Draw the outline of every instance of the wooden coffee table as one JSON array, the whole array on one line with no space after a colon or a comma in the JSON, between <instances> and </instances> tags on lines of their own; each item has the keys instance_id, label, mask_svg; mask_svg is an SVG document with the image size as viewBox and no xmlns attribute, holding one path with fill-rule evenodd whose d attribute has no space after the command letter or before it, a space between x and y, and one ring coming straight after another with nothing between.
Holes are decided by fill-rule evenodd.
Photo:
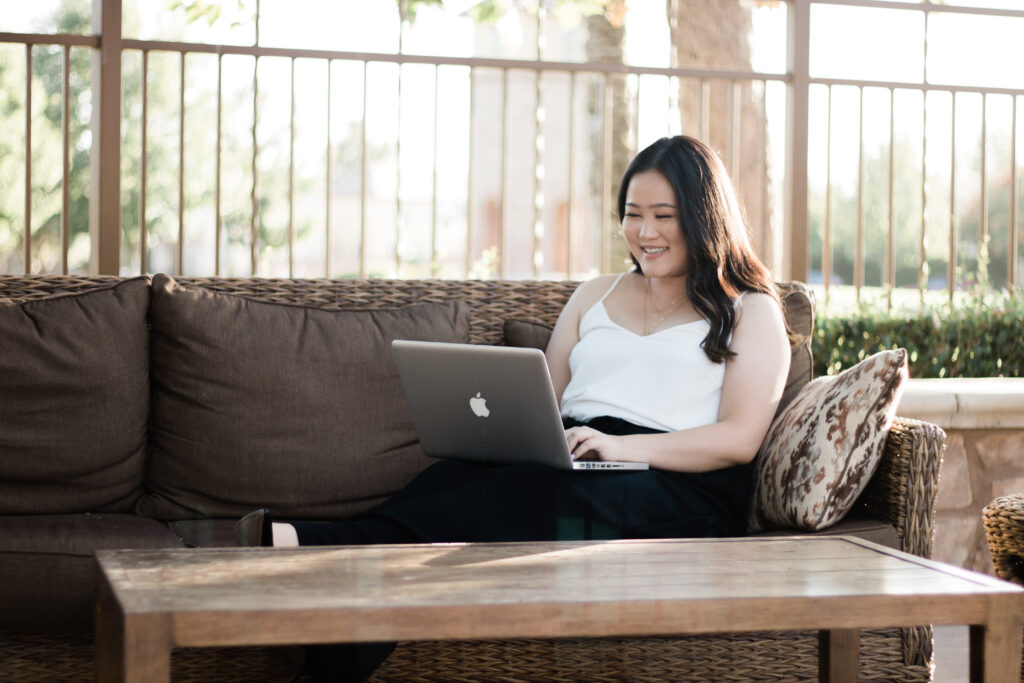
<instances>
[{"instance_id":1,"label":"wooden coffee table","mask_svg":"<svg viewBox=\"0 0 1024 683\"><path fill-rule=\"evenodd\" d=\"M415 640L610 636L813 629L821 631L821 681L856 681L859 629L932 624L970 624L971 681L1018 681L1024 606L1024 591L1013 584L848 537L803 537L591 542L408 545L280 549L227 549L98 551L100 572L97 615L98 673L99 681L168 681L171 648Z\"/></svg>"}]
</instances>

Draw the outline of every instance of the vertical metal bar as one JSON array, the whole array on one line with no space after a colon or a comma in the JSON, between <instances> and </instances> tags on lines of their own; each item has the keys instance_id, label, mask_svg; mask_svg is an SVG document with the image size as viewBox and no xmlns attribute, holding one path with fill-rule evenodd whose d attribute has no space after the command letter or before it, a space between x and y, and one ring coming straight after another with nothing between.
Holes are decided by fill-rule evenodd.
<instances>
[{"instance_id":1,"label":"vertical metal bar","mask_svg":"<svg viewBox=\"0 0 1024 683\"><path fill-rule=\"evenodd\" d=\"M949 230L948 243L948 264L947 269L949 302L952 306L956 287L957 245L957 230L955 182L956 172L956 117L957 101L956 94L952 92L951 112L951 157L950 180Z\"/></svg>"},{"instance_id":2,"label":"vertical metal bar","mask_svg":"<svg viewBox=\"0 0 1024 683\"><path fill-rule=\"evenodd\" d=\"M918 287L921 306L925 304L925 295L928 285L928 268L926 245L927 215L927 126L927 105L928 93L925 89L922 93L922 140L921 175L921 205L919 245L919 256Z\"/></svg>"},{"instance_id":3,"label":"vertical metal bar","mask_svg":"<svg viewBox=\"0 0 1024 683\"><path fill-rule=\"evenodd\" d=\"M395 276L400 278L402 266L401 262L400 245L403 231L401 197L401 146L402 124L402 69L403 65L400 61L397 65L398 70L397 91L397 119L395 137L396 144L395 149L396 178L395 185L395 245L394 252ZM398 55L404 54L404 33L407 16L407 6L408 0L398 0L399 16Z\"/></svg>"},{"instance_id":4,"label":"vertical metal bar","mask_svg":"<svg viewBox=\"0 0 1024 683\"><path fill-rule=\"evenodd\" d=\"M186 52L182 52L180 58L179 119L179 162L178 193L178 236L176 250L176 273L180 275L184 274L184 211L185 195L184 191L185 149L185 65Z\"/></svg>"},{"instance_id":5,"label":"vertical metal bar","mask_svg":"<svg viewBox=\"0 0 1024 683\"><path fill-rule=\"evenodd\" d=\"M366 263L367 250L366 239L366 213L368 165L367 157L368 149L367 126L368 62L363 62L363 67L361 127L361 164L360 171L361 175L360 188L360 219L359 274L360 278L365 278L367 274Z\"/></svg>"},{"instance_id":6,"label":"vertical metal bar","mask_svg":"<svg viewBox=\"0 0 1024 683\"><path fill-rule=\"evenodd\" d=\"M499 234L500 252L498 256L498 273L500 279L505 279L506 273L506 262L508 255L505 215L508 210L508 160L509 156L508 135L508 110L509 88L508 68L502 70L503 82L501 117L502 124L501 161L501 193L499 227Z\"/></svg>"},{"instance_id":7,"label":"vertical metal bar","mask_svg":"<svg viewBox=\"0 0 1024 683\"><path fill-rule=\"evenodd\" d=\"M762 256L771 269L775 270L774 240L769 241L770 218L769 214L773 204L769 195L769 151L768 122L768 80L763 80L763 87L761 121L761 152L762 156L761 173L761 202L762 206L760 232L760 240Z\"/></svg>"},{"instance_id":8,"label":"vertical metal bar","mask_svg":"<svg viewBox=\"0 0 1024 683\"><path fill-rule=\"evenodd\" d=\"M26 79L25 102L25 177L24 200L24 215L25 219L23 243L24 272L27 274L31 273L32 219L32 128L31 122L32 114L32 81L33 77L32 44L26 44Z\"/></svg>"},{"instance_id":9,"label":"vertical metal bar","mask_svg":"<svg viewBox=\"0 0 1024 683\"><path fill-rule=\"evenodd\" d=\"M700 137L703 142L710 144L710 85L705 79L701 79L698 94L699 117L700 127Z\"/></svg>"},{"instance_id":10,"label":"vertical metal bar","mask_svg":"<svg viewBox=\"0 0 1024 683\"><path fill-rule=\"evenodd\" d=\"M825 204L825 214L823 226L822 245L822 274L826 308L829 302L830 285L832 274L831 215L832 203L831 198L832 192L831 173L832 127L833 94L831 84L827 88L826 148L826 181Z\"/></svg>"},{"instance_id":11,"label":"vertical metal bar","mask_svg":"<svg viewBox=\"0 0 1024 683\"><path fill-rule=\"evenodd\" d=\"M730 96L730 173L736 185L740 171L741 138L740 134L742 113L742 94L740 85L737 81L733 81Z\"/></svg>"},{"instance_id":12,"label":"vertical metal bar","mask_svg":"<svg viewBox=\"0 0 1024 683\"><path fill-rule=\"evenodd\" d=\"M62 127L62 199L61 222L61 274L68 275L68 254L70 243L69 209L70 205L70 102L70 72L71 68L70 53L70 46L64 45L63 49L61 129Z\"/></svg>"},{"instance_id":13,"label":"vertical metal bar","mask_svg":"<svg viewBox=\"0 0 1024 683\"><path fill-rule=\"evenodd\" d=\"M469 277L471 269L472 256L473 215L472 211L473 199L473 170L475 158L474 149L474 128L476 107L475 80L476 67L470 65L469 72L469 123L467 172L466 187L466 225L464 267L464 277Z\"/></svg>"},{"instance_id":14,"label":"vertical metal bar","mask_svg":"<svg viewBox=\"0 0 1024 683\"><path fill-rule=\"evenodd\" d=\"M535 33L535 59L542 62L543 56L544 39L543 32L543 25L546 18L546 8L542 1L536 2L536 12L534 13Z\"/></svg>"},{"instance_id":15,"label":"vertical metal bar","mask_svg":"<svg viewBox=\"0 0 1024 683\"><path fill-rule=\"evenodd\" d=\"M788 193L788 233L783 241L788 245L789 251L783 271L785 278L804 280L808 273L808 135L809 80L810 0L793 0L789 21L789 49L787 60L790 77L787 129L788 151L787 159Z\"/></svg>"},{"instance_id":16,"label":"vertical metal bar","mask_svg":"<svg viewBox=\"0 0 1024 683\"><path fill-rule=\"evenodd\" d=\"M678 64L678 18L679 12L677 0L666 0L665 4L666 14L666 22L669 34L668 48L669 52L668 57L668 63L671 69L677 68Z\"/></svg>"},{"instance_id":17,"label":"vertical metal bar","mask_svg":"<svg viewBox=\"0 0 1024 683\"><path fill-rule=\"evenodd\" d=\"M117 275L120 269L121 213L120 196L122 80L122 11L121 0L93 0L92 32L101 37L99 49L93 52L92 68L93 94L93 144L91 154L90 232L92 245L90 260L90 273Z\"/></svg>"},{"instance_id":18,"label":"vertical metal bar","mask_svg":"<svg viewBox=\"0 0 1024 683\"><path fill-rule=\"evenodd\" d=\"M895 287L895 221L894 196L895 162L894 158L895 150L894 138L895 134L895 108L894 89L890 88L889 156L888 179L888 193L887 204L888 208L887 225L885 281L887 293L887 309L891 310L893 305L893 291Z\"/></svg>"},{"instance_id":19,"label":"vertical metal bar","mask_svg":"<svg viewBox=\"0 0 1024 683\"><path fill-rule=\"evenodd\" d=\"M984 243L988 234L988 216L989 194L987 175L987 159L986 150L987 128L987 95L983 93L982 99L980 143L980 172L979 227L978 242L979 256L982 249L985 248Z\"/></svg>"},{"instance_id":20,"label":"vertical metal bar","mask_svg":"<svg viewBox=\"0 0 1024 683\"><path fill-rule=\"evenodd\" d=\"M433 127L433 147L431 215L430 273L432 277L436 277L439 272L440 266L438 262L437 239L438 217L438 200L437 196L438 184L438 130L439 108L439 66L434 64L434 96Z\"/></svg>"},{"instance_id":21,"label":"vertical metal bar","mask_svg":"<svg viewBox=\"0 0 1024 683\"><path fill-rule=\"evenodd\" d=\"M288 255L288 278L294 278L294 253L295 243L294 204L295 184L294 180L295 156L295 64L296 60L293 56L290 60L290 100L289 123L289 160L288 183L288 216L287 233Z\"/></svg>"},{"instance_id":22,"label":"vertical metal bar","mask_svg":"<svg viewBox=\"0 0 1024 683\"><path fill-rule=\"evenodd\" d=\"M253 81L252 169L251 204L252 208L250 228L250 259L251 275L256 277L258 269L259 239L260 220L259 207L258 158L258 65L259 55L254 56ZM261 13L260 0L256 0L255 21L255 38L254 43L258 48L260 41L260 17Z\"/></svg>"},{"instance_id":23,"label":"vertical metal bar","mask_svg":"<svg viewBox=\"0 0 1024 683\"><path fill-rule=\"evenodd\" d=\"M1018 257L1019 239L1018 191L1017 142L1017 106L1018 96L1012 96L1011 120L1010 157L1010 199L1009 203L1010 221L1009 255L1008 262L1008 283L1011 288L1016 288L1018 283L1017 261Z\"/></svg>"},{"instance_id":24,"label":"vertical metal bar","mask_svg":"<svg viewBox=\"0 0 1024 683\"><path fill-rule=\"evenodd\" d=\"M665 136L668 137L672 136L672 125L675 118L676 111L675 102L673 98L673 91L678 91L678 82L676 82L674 87L673 81L677 81L676 77L666 76L667 86L667 95L666 108L668 112L666 119L666 125ZM669 0L670 5L672 0ZM669 51L674 51L674 49Z\"/></svg>"},{"instance_id":25,"label":"vertical metal bar","mask_svg":"<svg viewBox=\"0 0 1024 683\"><path fill-rule=\"evenodd\" d=\"M223 98L222 81L222 68L223 54L217 53L217 85L216 108L216 144L215 167L215 262L214 271L216 276L220 276L221 266L222 217L221 210L221 193L222 175L221 171L222 161L222 102Z\"/></svg>"},{"instance_id":26,"label":"vertical metal bar","mask_svg":"<svg viewBox=\"0 0 1024 683\"><path fill-rule=\"evenodd\" d=\"M531 261L531 271L534 279L538 278L540 266L543 262L542 240L544 227L543 214L544 198L543 187L544 163L543 159L544 143L543 125L545 112L542 104L541 71L538 69L533 72L534 78L535 110L533 200L533 237ZM535 45L537 62L542 60L544 43L543 26L546 16L544 2L538 2L535 16L536 36Z\"/></svg>"},{"instance_id":27,"label":"vertical metal bar","mask_svg":"<svg viewBox=\"0 0 1024 683\"><path fill-rule=\"evenodd\" d=\"M643 78L639 74L635 76L637 85L636 88L636 95L631 120L633 131L633 149L636 153L640 150L639 123L641 100Z\"/></svg>"},{"instance_id":28,"label":"vertical metal bar","mask_svg":"<svg viewBox=\"0 0 1024 683\"><path fill-rule=\"evenodd\" d=\"M252 170L251 207L250 238L250 267L252 276L257 276L258 272L259 238L259 224L260 220L259 209L258 155L259 151L258 140L258 63L259 57L255 55L253 73L253 114L252 137ZM258 42L258 20L259 6L257 2L257 44Z\"/></svg>"},{"instance_id":29,"label":"vertical metal bar","mask_svg":"<svg viewBox=\"0 0 1024 683\"><path fill-rule=\"evenodd\" d=\"M610 76L606 73L603 80L604 92L604 99L602 117L601 191L600 202L601 209L599 226L600 236L601 272L606 273L610 272L609 216L610 211L612 149L612 124L613 94L610 85Z\"/></svg>"},{"instance_id":30,"label":"vertical metal bar","mask_svg":"<svg viewBox=\"0 0 1024 683\"><path fill-rule=\"evenodd\" d=\"M333 61L329 58L326 63L326 73L327 77L326 98L327 102L326 113L326 152L325 156L326 166L325 229L325 252L324 277L329 278L333 277L333 241L332 236L333 174L332 123L332 71Z\"/></svg>"},{"instance_id":31,"label":"vertical metal bar","mask_svg":"<svg viewBox=\"0 0 1024 683\"><path fill-rule=\"evenodd\" d=\"M148 227L146 222L148 178L148 65L149 50L142 50L141 98L141 134L139 196L139 209L140 273L145 275L148 271Z\"/></svg>"},{"instance_id":32,"label":"vertical metal bar","mask_svg":"<svg viewBox=\"0 0 1024 683\"><path fill-rule=\"evenodd\" d=\"M397 87L397 119L395 135L395 225L394 260L395 276L400 278L402 267L400 245L403 232L401 190L401 148L402 126L402 66L400 62L397 66L398 70ZM400 38L399 52L401 52L401 31ZM405 0L401 0L403 9ZM401 25L404 29L404 19Z\"/></svg>"},{"instance_id":33,"label":"vertical metal bar","mask_svg":"<svg viewBox=\"0 0 1024 683\"><path fill-rule=\"evenodd\" d=\"M925 297L928 286L928 276L930 270L927 259L927 134L927 102L929 91L927 87L928 81L928 27L930 16L927 7L924 13L924 38L922 42L922 83L927 85L922 91L922 143L921 182L921 229L919 247L919 264L918 287L921 306L925 305Z\"/></svg>"},{"instance_id":34,"label":"vertical metal bar","mask_svg":"<svg viewBox=\"0 0 1024 683\"><path fill-rule=\"evenodd\" d=\"M566 251L566 279L573 279L573 261L572 257L574 245L573 235L575 206L575 121L576 99L576 71L570 73L570 98L568 112L569 119L568 146L568 193Z\"/></svg>"},{"instance_id":35,"label":"vertical metal bar","mask_svg":"<svg viewBox=\"0 0 1024 683\"><path fill-rule=\"evenodd\" d=\"M855 247L854 281L856 300L859 305L861 301L861 291L864 285L864 263L865 257L863 208L864 182L864 87L858 87L859 102L858 147L858 170L856 207L857 205Z\"/></svg>"},{"instance_id":36,"label":"vertical metal bar","mask_svg":"<svg viewBox=\"0 0 1024 683\"><path fill-rule=\"evenodd\" d=\"M543 131L544 115L542 100L541 75L539 70L535 70L534 77L535 109L533 199L533 217L531 270L533 279L537 279L539 275L539 268L543 260L542 244L543 228L543 210L544 198L542 181L544 173L543 157L544 145L544 135Z\"/></svg>"}]
</instances>

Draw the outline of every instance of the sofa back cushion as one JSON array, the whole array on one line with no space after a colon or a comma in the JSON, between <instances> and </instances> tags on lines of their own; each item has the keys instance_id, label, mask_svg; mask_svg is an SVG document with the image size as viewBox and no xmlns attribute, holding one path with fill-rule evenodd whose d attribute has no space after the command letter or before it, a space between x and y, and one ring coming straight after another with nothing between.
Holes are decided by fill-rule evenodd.
<instances>
[{"instance_id":1,"label":"sofa back cushion","mask_svg":"<svg viewBox=\"0 0 1024 683\"><path fill-rule=\"evenodd\" d=\"M150 462L146 492L136 508L140 514L163 519L240 515L262 505L287 518L339 518L364 509L400 488L429 463L418 446L389 343L396 338L465 342L469 332L469 306L460 302L420 304L398 309L335 311L259 301L197 287L184 287L165 274L154 277L151 308L153 396Z\"/></svg>"},{"instance_id":2,"label":"sofa back cushion","mask_svg":"<svg viewBox=\"0 0 1024 683\"><path fill-rule=\"evenodd\" d=\"M13 305L0 305L0 514L45 514L130 511L142 492L149 406L148 332L145 324L150 292L147 278L134 278L115 285L78 294L56 296Z\"/></svg>"},{"instance_id":3,"label":"sofa back cushion","mask_svg":"<svg viewBox=\"0 0 1024 683\"><path fill-rule=\"evenodd\" d=\"M789 405L802 389L813 377L813 364L811 345L814 327L815 302L812 290L802 283L794 281L779 284L779 292L783 305L786 320L792 334L791 358L789 372L783 394L776 412L776 418Z\"/></svg>"}]
</instances>

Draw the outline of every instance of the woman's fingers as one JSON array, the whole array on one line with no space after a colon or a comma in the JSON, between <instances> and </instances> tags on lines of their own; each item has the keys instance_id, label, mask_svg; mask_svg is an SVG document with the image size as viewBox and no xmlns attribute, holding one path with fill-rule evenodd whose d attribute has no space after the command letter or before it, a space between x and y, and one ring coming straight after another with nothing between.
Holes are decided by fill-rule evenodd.
<instances>
[{"instance_id":1,"label":"woman's fingers","mask_svg":"<svg viewBox=\"0 0 1024 683\"><path fill-rule=\"evenodd\" d=\"M579 459L589 451L587 444L590 440L602 435L601 433L593 429L585 427L574 427L566 430L568 446L573 459Z\"/></svg>"}]
</instances>

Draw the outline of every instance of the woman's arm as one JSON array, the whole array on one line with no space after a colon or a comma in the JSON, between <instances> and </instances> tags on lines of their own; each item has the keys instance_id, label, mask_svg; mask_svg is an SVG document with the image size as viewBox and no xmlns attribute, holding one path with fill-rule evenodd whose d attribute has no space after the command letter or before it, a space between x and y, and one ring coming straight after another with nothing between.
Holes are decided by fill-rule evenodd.
<instances>
[{"instance_id":1,"label":"woman's arm","mask_svg":"<svg viewBox=\"0 0 1024 683\"><path fill-rule=\"evenodd\" d=\"M579 341L579 327L580 319L589 308L598 302L611 286L617 276L613 275L604 275L582 283L575 291L561 312L551 335L545 354L556 397L561 405L562 396L571 378L569 359L572 350Z\"/></svg>"},{"instance_id":2,"label":"woman's arm","mask_svg":"<svg viewBox=\"0 0 1024 683\"><path fill-rule=\"evenodd\" d=\"M749 462L754 458L766 433L785 387L791 351L780 307L771 297L751 292L742 298L730 348L736 354L726 361L718 421L705 426L664 434L610 436L586 427L574 428L567 431L570 449L576 457L598 457L605 460L645 461L655 468L690 472L708 471Z\"/></svg>"}]
</instances>

